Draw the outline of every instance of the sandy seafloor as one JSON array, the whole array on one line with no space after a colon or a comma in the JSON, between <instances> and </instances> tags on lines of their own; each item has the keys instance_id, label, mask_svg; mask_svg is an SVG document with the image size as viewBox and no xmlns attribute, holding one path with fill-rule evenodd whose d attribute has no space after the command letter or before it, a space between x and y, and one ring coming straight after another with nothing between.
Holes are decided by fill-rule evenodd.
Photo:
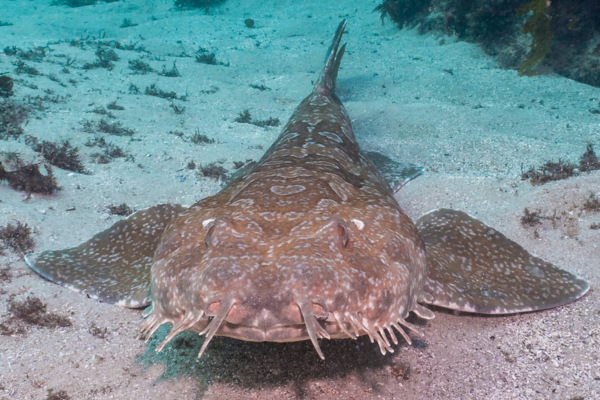
<instances>
[{"instance_id":1,"label":"sandy seafloor","mask_svg":"<svg viewBox=\"0 0 600 400\"><path fill-rule=\"evenodd\" d=\"M34 228L37 251L74 246L113 224L119 217L108 215L107 205L124 203L138 210L163 202L190 204L221 189L219 183L184 169L190 160L201 166L217 161L231 171L234 161L258 160L281 130L233 122L245 108L257 119L279 118L284 123L313 86L337 23L347 17L346 50L336 90L347 108L362 148L381 152L397 160L426 166L425 173L396 195L401 206L413 219L438 206L464 210L507 235L535 254L590 281L591 290L582 300L554 310L502 317L458 315L436 309L436 319L421 324L426 337L409 346L404 342L385 358L368 339L321 341L327 359L321 362L309 342L290 344L255 344L216 338L201 361L195 359L202 340L186 333L158 355L152 351L167 329L146 345L135 337L141 312L104 304L46 281L30 272L18 256L9 252L0 258L1 267L9 268L12 280L0 282L0 319L7 319L8 296L36 296L49 305L47 310L70 317L73 327L60 329L30 328L26 335L0 336L0 399L45 399L49 389L65 391L73 399L243 399L248 398L365 399L600 399L600 231L588 229L592 223L600 223L600 214L585 213L582 206L591 193L600 196L600 171L537 187L520 178L521 170L560 158L576 163L590 141L600 147L600 116L588 112L600 103L600 90L556 75L519 77L515 71L504 70L474 45L445 36L421 35L380 21L379 14L371 12L379 1L227 1L207 15L202 11L175 11L171 2L132 0L73 9L43 1L1 0L1 19L14 25L0 28L0 48L14 45L24 49L62 40L98 37L143 45L147 52L116 50L120 58L113 69L82 70L83 63L94 61L96 46L74 47L66 43L51 44L44 63L26 62L46 75L54 74L66 87L43 76L14 75L14 58L0 54L0 72L9 71L17 81L14 99L45 94L44 89L67 98L33 113L20 140L0 141L1 151L21 151L26 162L40 159L24 142L25 134L52 141L67 139L79 148L89 175L53 169L63 190L52 196L35 195L28 200L4 183L0 185L0 226L19 220ZM83 145L94 135L83 131L83 120L97 121L102 117L90 111L116 100L125 110L112 112L123 126L136 130L131 138L105 135L107 141L120 146L136 160L117 159L108 164L94 164L91 155L100 150ZM181 78L132 74L127 61L141 58L159 71L176 61ZM186 111L176 116L169 100L143 95L144 88L154 83L161 89L187 95L187 101L174 101ZM547 221L536 228L524 228L519 221L525 207L561 217L554 223ZM174 57L183 53L191 55L202 46L228 66L199 64L193 57ZM174 130L182 131L186 140L197 130L217 143L201 146L167 133ZM105 340L89 334L92 325L109 330ZM401 364L411 368L409 380L396 378ZM68 74L60 73L67 56L75 60ZM119 29L125 17L140 25ZM142 94L129 94L131 83L140 87ZM246 17L256 20L252 30L244 25ZM268 90L256 90L249 85L264 85Z\"/></svg>"}]
</instances>

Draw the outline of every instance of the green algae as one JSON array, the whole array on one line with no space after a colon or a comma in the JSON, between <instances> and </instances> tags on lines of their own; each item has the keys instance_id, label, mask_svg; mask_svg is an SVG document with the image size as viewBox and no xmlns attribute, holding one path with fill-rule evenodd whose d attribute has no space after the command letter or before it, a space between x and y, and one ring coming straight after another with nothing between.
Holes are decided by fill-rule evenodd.
<instances>
[{"instance_id":1,"label":"green algae","mask_svg":"<svg viewBox=\"0 0 600 400\"><path fill-rule=\"evenodd\" d=\"M550 24L550 17L548 13L549 3L547 0L534 0L521 6L517 12L517 16L520 17L531 12L533 14L524 24L521 31L524 34L531 34L533 39L529 56L521 62L518 71L519 75L526 75L538 65L542 62L551 49L551 43L554 36Z\"/></svg>"}]
</instances>

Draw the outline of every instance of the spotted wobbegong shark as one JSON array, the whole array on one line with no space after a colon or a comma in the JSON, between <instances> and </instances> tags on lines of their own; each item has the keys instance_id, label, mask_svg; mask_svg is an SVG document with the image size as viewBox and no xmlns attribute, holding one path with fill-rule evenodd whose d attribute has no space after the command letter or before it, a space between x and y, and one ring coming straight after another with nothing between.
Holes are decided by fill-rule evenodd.
<instances>
[{"instance_id":1,"label":"spotted wobbegong shark","mask_svg":"<svg viewBox=\"0 0 600 400\"><path fill-rule=\"evenodd\" d=\"M401 209L393 193L421 171L418 167L395 163L383 156L360 151L346 110L335 93L336 79L346 44L339 46L347 21L342 21L336 32L322 72L311 94L300 103L282 132L263 157L215 195L205 198L188 208L178 205L162 204L137 212L75 248L27 255L26 264L44 278L109 303L132 308L149 306L139 331L149 339L163 323L173 326L158 348L158 352L181 331L190 330L206 336L198 356L202 356L214 335L250 341L292 342L310 339L322 359L318 338L355 338L365 334L378 343L381 353L393 352L397 331L408 343L412 341L404 329L420 331L405 320L411 312L424 319L434 319L434 314L425 304L471 313L508 314L548 309L566 304L583 296L590 289L587 282L533 255L491 227L459 211L438 208L413 222Z\"/></svg>"}]
</instances>

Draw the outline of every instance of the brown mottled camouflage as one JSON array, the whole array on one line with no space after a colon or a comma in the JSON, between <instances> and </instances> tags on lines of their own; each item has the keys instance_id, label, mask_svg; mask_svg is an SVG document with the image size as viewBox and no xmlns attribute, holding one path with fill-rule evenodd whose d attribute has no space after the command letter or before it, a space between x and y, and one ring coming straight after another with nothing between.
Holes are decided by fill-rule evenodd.
<instances>
[{"instance_id":1,"label":"brown mottled camouflage","mask_svg":"<svg viewBox=\"0 0 600 400\"><path fill-rule=\"evenodd\" d=\"M243 340L285 342L310 339L322 358L317 338L353 338L365 334L378 343L382 353L393 350L389 339L398 344L394 329L410 342L402 326L416 331L405 319L411 311L428 320L435 316L419 302L468 312L502 314L538 310L565 304L582 296L588 289L588 283L533 256L495 230L459 211L438 210L421 217L415 225L401 210L386 179L369 157L358 148L346 110L334 92L337 72L345 47L338 49L345 25L344 20L338 27L321 76L312 93L301 102L278 139L252 170L230 183L222 191L186 209L180 206L161 205L136 213L76 248L28 256L26 261L32 269L48 279L105 301L131 307L153 306L140 330L149 337L164 323L172 324L172 330L157 349L161 350L176 334L187 329L206 335L199 357L216 334ZM407 168L404 177L410 179L417 169Z\"/></svg>"}]
</instances>

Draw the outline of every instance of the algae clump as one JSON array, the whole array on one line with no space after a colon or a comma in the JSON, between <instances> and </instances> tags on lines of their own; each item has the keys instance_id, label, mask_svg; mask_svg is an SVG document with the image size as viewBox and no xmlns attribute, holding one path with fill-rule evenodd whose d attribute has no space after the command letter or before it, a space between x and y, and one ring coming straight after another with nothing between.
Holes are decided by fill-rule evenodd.
<instances>
[{"instance_id":1,"label":"algae clump","mask_svg":"<svg viewBox=\"0 0 600 400\"><path fill-rule=\"evenodd\" d=\"M545 0L532 0L531 2L523 5L518 9L517 16L520 17L531 12L534 14L525 22L521 31L524 35L530 33L533 38L531 52L527 58L521 62L518 71L519 75L525 75L544 60L545 56L550 52L553 35L550 24L550 17L548 13L549 3Z\"/></svg>"}]
</instances>

